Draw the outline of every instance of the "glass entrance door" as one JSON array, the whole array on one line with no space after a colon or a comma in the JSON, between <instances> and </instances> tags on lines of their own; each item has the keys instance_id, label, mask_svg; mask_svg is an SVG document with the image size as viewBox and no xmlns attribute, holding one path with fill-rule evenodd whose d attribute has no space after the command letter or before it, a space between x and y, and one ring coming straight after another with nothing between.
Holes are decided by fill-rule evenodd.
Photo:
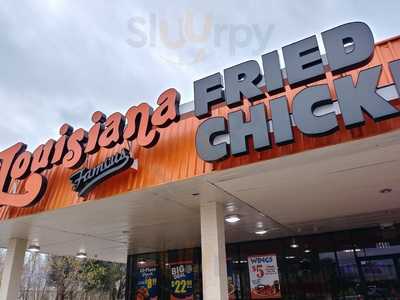
<instances>
[{"instance_id":1,"label":"glass entrance door","mask_svg":"<svg viewBox=\"0 0 400 300\"><path fill-rule=\"evenodd\" d=\"M377 300L383 299L390 300L400 299L400 293L399 272L398 268L399 258L392 256L384 256L386 257L364 258L360 258L359 262L362 275L363 280L364 278L366 289L366 295L368 299Z\"/></svg>"}]
</instances>

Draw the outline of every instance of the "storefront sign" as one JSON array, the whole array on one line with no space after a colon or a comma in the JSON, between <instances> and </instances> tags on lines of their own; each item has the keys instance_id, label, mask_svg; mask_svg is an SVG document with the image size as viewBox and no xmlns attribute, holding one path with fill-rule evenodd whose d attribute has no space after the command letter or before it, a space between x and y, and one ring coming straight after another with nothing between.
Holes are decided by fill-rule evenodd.
<instances>
[{"instance_id":1,"label":"storefront sign","mask_svg":"<svg viewBox=\"0 0 400 300\"><path fill-rule=\"evenodd\" d=\"M138 268L136 276L136 287L135 300L159 300L158 293L158 275L159 271L156 266L144 266Z\"/></svg>"},{"instance_id":2,"label":"storefront sign","mask_svg":"<svg viewBox=\"0 0 400 300\"><path fill-rule=\"evenodd\" d=\"M193 300L193 266L191 261L189 262L184 262L174 263L170 265L171 271L171 295L170 300Z\"/></svg>"},{"instance_id":3,"label":"storefront sign","mask_svg":"<svg viewBox=\"0 0 400 300\"><path fill-rule=\"evenodd\" d=\"M256 256L252 256L248 257L248 264L250 277L251 299L262 299L281 298L280 284L278 271L277 260L276 255L272 254L270 255Z\"/></svg>"},{"instance_id":4,"label":"storefront sign","mask_svg":"<svg viewBox=\"0 0 400 300\"><path fill-rule=\"evenodd\" d=\"M70 180L73 185L74 191L78 192L78 196L82 196L86 194L98 184L111 176L124 170L132 166L134 160L131 156L128 150L124 149L122 151L108 158L104 161L95 167L90 169L86 168L79 170L71 175Z\"/></svg>"},{"instance_id":5,"label":"storefront sign","mask_svg":"<svg viewBox=\"0 0 400 300\"><path fill-rule=\"evenodd\" d=\"M6 205L16 207L23 207L32 206L43 197L47 184L46 177L40 173L57 165L62 165L66 168L76 169L80 167L89 155L96 153L101 148L110 148L120 144L129 144L135 141L138 146L151 147L156 143L159 137L159 128L165 127L179 118L179 111L180 94L174 89L169 89L161 94L157 102L158 106L154 113L151 106L145 103L131 107L124 116L118 112L114 113L107 117L100 111L95 112L92 116L93 125L88 132L81 128L74 131L70 125L65 124L60 127L60 138L56 141L51 139L36 148L32 153L26 150L27 146L22 143L18 143L1 152L0 153L0 205ZM85 194L84 187L92 189L92 175L83 169L74 174L72 179L77 188L81 195ZM24 190L19 193L10 193L10 182L25 179ZM93 168L92 172L100 174L100 169ZM102 176L108 177L103 167ZM94 177L100 178L99 175Z\"/></svg>"},{"instance_id":6,"label":"storefront sign","mask_svg":"<svg viewBox=\"0 0 400 300\"><path fill-rule=\"evenodd\" d=\"M333 103L332 97L328 84L320 84L306 87L297 93L293 98L291 110L289 110L287 96L282 96L272 99L273 95L285 91L285 79L291 89L326 78L326 72L330 72L334 75L369 64L374 54L374 40L371 30L365 23L353 22L322 32L322 38L329 64L324 66L315 35L286 46L282 49L287 78L283 78L277 50L261 56L265 75L263 77L258 61L250 60L224 70L224 82L221 74L217 73L194 82L194 94L195 114L198 119L208 118L199 126L196 135L196 148L199 156L205 161L212 162L225 159L231 155L235 156L248 153L250 149L249 137L253 140L252 147L258 151L270 148L273 142L278 145L282 145L294 142L293 125L304 135L313 136L330 135L339 129L336 113L332 110L320 115L315 114L316 109ZM359 72L356 82L350 75L339 77L333 81L338 103L345 126L349 128L364 125L366 112L375 122L400 115L398 109L376 92L383 66L379 65ZM211 117L212 106L222 103L231 108L241 105L245 98L251 102L269 97L269 112L265 103L260 103L250 106L247 118L242 110L229 112L227 117ZM400 59L389 64L394 82L400 95ZM265 89L259 88L264 83ZM273 130L273 140L270 135ZM225 135L229 138L220 138Z\"/></svg>"},{"instance_id":7,"label":"storefront sign","mask_svg":"<svg viewBox=\"0 0 400 300\"><path fill-rule=\"evenodd\" d=\"M250 60L224 70L224 76L217 73L194 82L194 115L199 119L207 118L197 128L195 139L197 153L203 161L213 162L248 153L251 147L260 152L275 145L283 145L295 142L293 126L306 136L321 136L334 133L339 127L338 118L333 110L320 114L315 113L317 109L333 103L330 87L326 84L307 85L326 77L327 71L334 75L369 64L374 54L374 39L370 28L363 22L351 22L321 33L328 63L324 65L315 35L282 48L286 77L282 73L277 50L262 55L263 75L258 61ZM151 147L156 144L160 134L159 129L179 120L179 93L174 89L168 89L160 95L155 111L146 103L131 107L124 115L118 112L107 117L99 110L92 115L93 125L88 132L81 128L74 131L70 125L64 124L60 129L60 137L56 140L51 139L36 148L32 153L26 150L26 144L18 143L0 153L0 205L19 207L32 206L43 197L47 182L41 172L61 164L64 168L78 169L88 157L103 148L112 148L117 145L134 143L141 147ZM332 80L344 125L348 128L364 125L366 114L376 122L399 115L399 110L376 92L382 69L382 65L377 65L359 72L358 79L348 75ZM77 171L71 178L78 195L85 195L96 183L114 173L100 171L101 167ZM246 116L243 110L230 111L226 116L211 117L212 108L217 104L224 104L231 108L241 105L246 98L252 104ZM389 62L389 68L395 85L400 95L400 60ZM277 95L284 92L288 87L293 88L304 86L293 98L289 110L287 96ZM10 185L24 179L22 189L16 189ZM266 97L268 101L252 103Z\"/></svg>"}]
</instances>

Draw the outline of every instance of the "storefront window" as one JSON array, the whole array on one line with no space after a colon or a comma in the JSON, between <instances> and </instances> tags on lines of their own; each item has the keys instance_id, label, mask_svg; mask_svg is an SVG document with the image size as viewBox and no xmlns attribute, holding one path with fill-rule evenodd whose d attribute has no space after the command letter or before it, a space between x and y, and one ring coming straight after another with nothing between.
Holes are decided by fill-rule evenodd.
<instances>
[{"instance_id":1,"label":"storefront window","mask_svg":"<svg viewBox=\"0 0 400 300\"><path fill-rule=\"evenodd\" d=\"M166 299L170 300L181 299L201 299L201 278L200 249L186 249L181 250L131 256L128 260L128 279L129 285L128 298L138 300L157 300Z\"/></svg>"},{"instance_id":2,"label":"storefront window","mask_svg":"<svg viewBox=\"0 0 400 300\"><path fill-rule=\"evenodd\" d=\"M299 247L293 247L293 237L271 240L247 242L227 245L227 264L229 300L264 299L318 299L329 300L333 299L356 300L400 299L400 286L399 277L400 257L399 228L393 226L384 229L374 228L297 237L295 243ZM129 268L128 280L130 288L128 299L149 300L202 299L201 250L197 248L151 254L130 256L128 260Z\"/></svg>"}]
</instances>

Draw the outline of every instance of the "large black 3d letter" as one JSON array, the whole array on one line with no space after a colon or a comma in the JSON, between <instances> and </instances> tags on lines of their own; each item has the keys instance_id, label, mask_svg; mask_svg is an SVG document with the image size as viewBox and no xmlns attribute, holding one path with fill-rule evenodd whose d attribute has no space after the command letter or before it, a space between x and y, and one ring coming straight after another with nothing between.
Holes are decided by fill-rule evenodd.
<instances>
[{"instance_id":1,"label":"large black 3d letter","mask_svg":"<svg viewBox=\"0 0 400 300\"><path fill-rule=\"evenodd\" d=\"M284 84L280 65L279 60L278 51L273 51L266 54L262 55L263 68L264 74L264 79L268 93L273 93L278 92L283 90Z\"/></svg>"},{"instance_id":2,"label":"large black 3d letter","mask_svg":"<svg viewBox=\"0 0 400 300\"><path fill-rule=\"evenodd\" d=\"M232 112L228 114L228 120L231 150L232 155L240 155L248 152L249 147L247 143L247 138L252 136L255 150L261 150L270 146L270 143L265 108L265 104L261 103L250 107L250 116L251 120L248 122L244 122L244 113L241 111Z\"/></svg>"},{"instance_id":3,"label":"large black 3d letter","mask_svg":"<svg viewBox=\"0 0 400 300\"><path fill-rule=\"evenodd\" d=\"M374 51L374 39L371 31L367 24L360 22L352 22L333 28L322 33L323 40L329 65L333 73L341 72L367 64L372 59Z\"/></svg>"},{"instance_id":4,"label":"large black 3d letter","mask_svg":"<svg viewBox=\"0 0 400 300\"><path fill-rule=\"evenodd\" d=\"M289 113L288 106L288 102L286 96L285 96L269 101L272 118L273 135L274 134L276 144L283 144L287 143L292 142L294 138L293 135L292 126Z\"/></svg>"},{"instance_id":5,"label":"large black 3d letter","mask_svg":"<svg viewBox=\"0 0 400 300\"><path fill-rule=\"evenodd\" d=\"M195 115L197 118L201 118L206 117L210 115L210 105L225 101L224 100L222 81L222 77L220 73L216 73L214 74L194 82L194 95Z\"/></svg>"},{"instance_id":6,"label":"large black 3d letter","mask_svg":"<svg viewBox=\"0 0 400 300\"><path fill-rule=\"evenodd\" d=\"M214 140L216 136L228 133L227 132L226 127L226 122L225 118L221 117L216 117L214 118L210 118L204 121L198 128L196 134L196 140L195 138L197 152L201 159L210 162L226 158L228 154L227 142L225 142L214 145Z\"/></svg>"},{"instance_id":7,"label":"large black 3d letter","mask_svg":"<svg viewBox=\"0 0 400 300\"><path fill-rule=\"evenodd\" d=\"M257 62L252 60L237 65L224 70L225 90L225 94L226 102L229 107L233 107L242 104L242 98L245 97L250 101L258 99L263 97L264 93L256 86L262 79L260 68Z\"/></svg>"},{"instance_id":8,"label":"large black 3d letter","mask_svg":"<svg viewBox=\"0 0 400 300\"><path fill-rule=\"evenodd\" d=\"M325 85L319 85L306 88L297 94L293 101L293 117L296 125L300 131L307 135L323 135L333 133L338 127L338 125L335 112L330 112L321 116L317 116L313 113L317 107L332 103L329 91L328 85L324 84Z\"/></svg>"},{"instance_id":9,"label":"large black 3d letter","mask_svg":"<svg viewBox=\"0 0 400 300\"><path fill-rule=\"evenodd\" d=\"M312 36L310 37L289 45L282 48L287 74L289 84L295 86L324 77L324 70L316 36Z\"/></svg>"},{"instance_id":10,"label":"large black 3d letter","mask_svg":"<svg viewBox=\"0 0 400 300\"><path fill-rule=\"evenodd\" d=\"M392 117L398 114L398 110L378 94L376 92L377 85L379 80L382 68L381 65L359 72L357 83L354 87L352 77L348 76L334 80L337 95L340 108L346 127L361 126L364 122L363 111L376 121Z\"/></svg>"},{"instance_id":11,"label":"large black 3d letter","mask_svg":"<svg viewBox=\"0 0 400 300\"><path fill-rule=\"evenodd\" d=\"M389 63L389 64L391 72L395 85L398 96L400 96L400 60L396 60Z\"/></svg>"}]
</instances>

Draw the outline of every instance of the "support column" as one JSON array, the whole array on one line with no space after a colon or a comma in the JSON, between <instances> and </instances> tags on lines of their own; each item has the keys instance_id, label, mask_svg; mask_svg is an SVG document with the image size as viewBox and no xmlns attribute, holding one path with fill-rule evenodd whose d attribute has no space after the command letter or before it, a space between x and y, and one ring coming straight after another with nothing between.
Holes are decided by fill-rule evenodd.
<instances>
[{"instance_id":1,"label":"support column","mask_svg":"<svg viewBox=\"0 0 400 300\"><path fill-rule=\"evenodd\" d=\"M203 300L228 300L228 288L226 260L225 234L224 225L224 209L221 203L202 201L201 206L201 240L202 264Z\"/></svg>"},{"instance_id":2,"label":"support column","mask_svg":"<svg viewBox=\"0 0 400 300\"><path fill-rule=\"evenodd\" d=\"M2 278L0 289L0 300L16 300L18 296L20 288L22 274L23 270L25 253L27 244L27 240L17 239L11 239L8 246Z\"/></svg>"}]
</instances>

